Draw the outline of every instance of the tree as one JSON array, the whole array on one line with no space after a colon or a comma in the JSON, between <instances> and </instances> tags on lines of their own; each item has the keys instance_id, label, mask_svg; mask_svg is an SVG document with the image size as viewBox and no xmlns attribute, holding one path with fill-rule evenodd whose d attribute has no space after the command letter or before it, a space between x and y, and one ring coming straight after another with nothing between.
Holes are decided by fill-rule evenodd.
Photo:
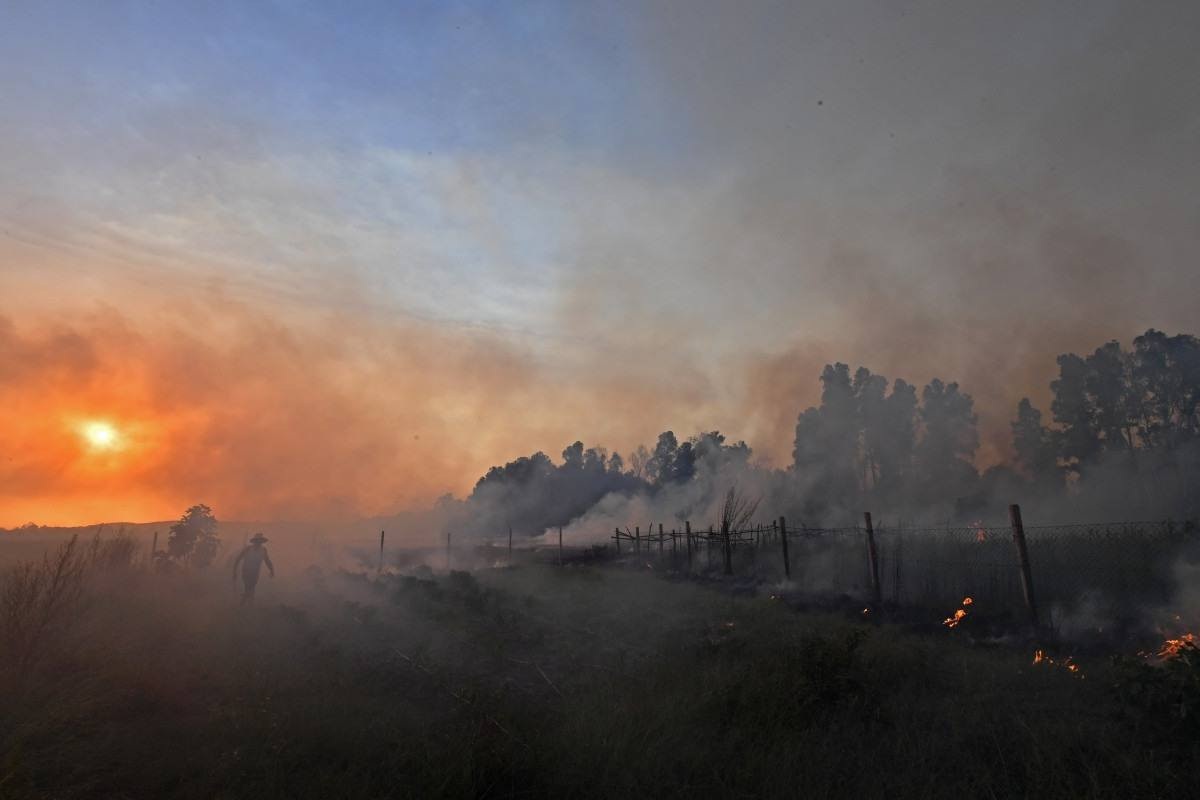
<instances>
[{"instance_id":1,"label":"tree","mask_svg":"<svg viewBox=\"0 0 1200 800\"><path fill-rule=\"evenodd\" d=\"M1140 400L1141 413L1137 420L1138 437L1144 447L1176 447L1200 435L1200 340L1190 335L1169 336L1153 329L1135 339L1131 360L1131 377L1133 391Z\"/></svg>"},{"instance_id":2,"label":"tree","mask_svg":"<svg viewBox=\"0 0 1200 800\"><path fill-rule=\"evenodd\" d=\"M847 364L825 365L821 376L822 394L820 408L808 408L799 416L795 430L793 454L793 474L804 486L806 497L803 510L806 516L821 518L831 509L844 510L851 508L858 493L861 422L857 398Z\"/></svg>"},{"instance_id":3,"label":"tree","mask_svg":"<svg viewBox=\"0 0 1200 800\"><path fill-rule=\"evenodd\" d=\"M674 458L678 445L678 441L673 431L665 431L659 435L651 456L646 465L647 478L653 483L661 485L669 481L672 474Z\"/></svg>"},{"instance_id":4,"label":"tree","mask_svg":"<svg viewBox=\"0 0 1200 800\"><path fill-rule=\"evenodd\" d=\"M957 382L946 384L935 378L923 389L920 416L925 431L916 450L916 462L924 499L929 502L960 497L970 492L977 475L972 461L978 446L977 418L973 411L973 401L970 395L960 392Z\"/></svg>"},{"instance_id":5,"label":"tree","mask_svg":"<svg viewBox=\"0 0 1200 800\"><path fill-rule=\"evenodd\" d=\"M859 424L862 430L857 472L861 489L864 495L878 488L881 478L883 451L887 444L887 426L886 401L887 379L880 375L873 375L864 367L860 367L855 374L853 387L855 392Z\"/></svg>"},{"instance_id":6,"label":"tree","mask_svg":"<svg viewBox=\"0 0 1200 800\"><path fill-rule=\"evenodd\" d=\"M1134 433L1135 419L1141 415L1132 387L1129 372L1130 362L1117 341L1110 341L1101 347L1085 360L1086 372L1084 380L1090 414L1106 451L1132 451L1135 446Z\"/></svg>"},{"instance_id":7,"label":"tree","mask_svg":"<svg viewBox=\"0 0 1200 800\"><path fill-rule=\"evenodd\" d=\"M1018 405L1016 418L1011 424L1013 448L1016 454L1016 466L1026 478L1043 487L1060 486L1062 482L1050 434L1042 424L1042 413L1032 405L1028 398L1022 398Z\"/></svg>"},{"instance_id":8,"label":"tree","mask_svg":"<svg viewBox=\"0 0 1200 800\"><path fill-rule=\"evenodd\" d=\"M894 381L890 393L884 402L883 418L877 438L875 459L878 463L880 491L894 502L904 490L911 476L916 442L918 400L916 393L916 387L899 378Z\"/></svg>"},{"instance_id":9,"label":"tree","mask_svg":"<svg viewBox=\"0 0 1200 800\"><path fill-rule=\"evenodd\" d=\"M215 558L218 550L219 540L217 533L218 522L207 505L199 504L187 509L178 522L171 526L167 544L167 551L172 559L201 568L209 566Z\"/></svg>"},{"instance_id":10,"label":"tree","mask_svg":"<svg viewBox=\"0 0 1200 800\"><path fill-rule=\"evenodd\" d=\"M1094 461L1102 451L1100 441L1087 393L1087 363L1076 354L1063 354L1058 357L1059 377L1050 383L1053 394L1051 409L1054 422L1059 425L1057 440L1059 455L1068 469L1078 474L1082 473L1085 465Z\"/></svg>"}]
</instances>

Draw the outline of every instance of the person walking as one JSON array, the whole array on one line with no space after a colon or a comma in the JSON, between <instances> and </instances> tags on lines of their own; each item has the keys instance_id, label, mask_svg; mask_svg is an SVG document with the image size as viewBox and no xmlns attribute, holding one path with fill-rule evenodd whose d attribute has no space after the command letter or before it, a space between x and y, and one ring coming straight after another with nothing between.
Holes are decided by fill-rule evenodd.
<instances>
[{"instance_id":1,"label":"person walking","mask_svg":"<svg viewBox=\"0 0 1200 800\"><path fill-rule=\"evenodd\" d=\"M275 572L268 553L264 545L268 540L261 532L255 534L249 541L248 545L238 555L233 564L233 579L236 585L240 565L243 584L242 604L253 602L256 587L259 577L261 566L265 563L269 571L269 575L273 580Z\"/></svg>"}]
</instances>

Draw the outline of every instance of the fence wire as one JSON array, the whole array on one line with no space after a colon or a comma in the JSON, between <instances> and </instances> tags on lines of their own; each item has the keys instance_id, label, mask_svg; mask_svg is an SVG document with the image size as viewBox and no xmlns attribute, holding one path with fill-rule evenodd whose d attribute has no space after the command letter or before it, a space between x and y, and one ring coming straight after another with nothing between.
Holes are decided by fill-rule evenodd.
<instances>
[{"instance_id":1,"label":"fence wire","mask_svg":"<svg viewBox=\"0 0 1200 800\"><path fill-rule=\"evenodd\" d=\"M1024 530L1036 602L1044 615L1068 611L1085 603L1117 609L1168 603L1177 590L1175 567L1187 552L1200 553L1200 528L1194 522L1152 521L1025 526ZM882 524L874 528L881 599L898 607L951 609L971 596L976 614L1023 616L1026 608L1012 525L1001 523L930 527ZM864 526L832 528L788 528L787 550L792 582L801 592L868 600L874 595ZM618 531L612 538L624 551L670 555L672 568L696 571L724 569L725 539L718 529L693 531L689 538L682 530L662 532L654 528L637 536ZM729 533L732 573L772 582L784 578L783 543L778 524L771 522Z\"/></svg>"}]
</instances>

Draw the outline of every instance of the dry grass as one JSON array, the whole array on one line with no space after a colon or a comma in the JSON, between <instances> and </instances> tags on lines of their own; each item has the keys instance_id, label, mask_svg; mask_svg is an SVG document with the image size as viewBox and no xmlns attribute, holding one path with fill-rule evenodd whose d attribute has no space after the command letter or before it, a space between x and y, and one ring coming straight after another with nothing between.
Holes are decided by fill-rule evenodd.
<instances>
[{"instance_id":1,"label":"dry grass","mask_svg":"<svg viewBox=\"0 0 1200 800\"><path fill-rule=\"evenodd\" d=\"M25 676L54 643L76 619L89 579L100 573L108 573L133 567L137 547L131 538L120 536L103 539L97 536L85 545L75 536L39 561L26 562L10 568L0 579L0 647L6 655L0 669L19 679Z\"/></svg>"},{"instance_id":2,"label":"dry grass","mask_svg":"<svg viewBox=\"0 0 1200 800\"><path fill-rule=\"evenodd\" d=\"M330 798L335 797L769 797L1160 796L1185 790L1200 761L1196 736L1180 736L1154 713L1118 714L1132 702L1109 689L1115 677L1105 661L1084 662L1085 681L1063 670L1032 668L1028 653L973 646L954 631L927 638L837 617L799 614L765 598L738 598L624 569L526 567L469 574L390 576L309 573L263 585L257 607L240 610L226 574L159 573L95 556L81 573L82 594L43 631L57 645L43 651L19 692L0 692L0 797Z\"/></svg>"}]
</instances>

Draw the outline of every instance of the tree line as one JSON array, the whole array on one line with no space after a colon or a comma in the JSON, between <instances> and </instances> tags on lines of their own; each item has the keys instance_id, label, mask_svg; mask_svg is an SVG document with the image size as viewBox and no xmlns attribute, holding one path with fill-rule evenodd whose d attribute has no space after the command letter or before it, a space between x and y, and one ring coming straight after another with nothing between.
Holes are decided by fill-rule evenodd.
<instances>
[{"instance_id":1,"label":"tree line","mask_svg":"<svg viewBox=\"0 0 1200 800\"><path fill-rule=\"evenodd\" d=\"M679 519L717 500L731 482L752 486L772 507L810 524L843 524L868 507L920 519L973 519L1017 498L1048 515L1059 513L1197 517L1200 505L1200 340L1190 334L1167 335L1151 328L1125 348L1114 339L1088 355L1064 354L1057 357L1058 375L1050 384L1050 420L1027 398L1019 399L1011 425L1011 461L979 472L974 464L980 441L973 398L956 383L935 378L922 387L840 363L826 365L821 374L821 403L798 414L790 466L773 470L754 463L751 448L743 441L730 442L718 431L703 432L681 441L672 430L661 433L652 448L641 446L627 456L575 442L563 450L561 464L540 451L488 469L465 501L442 500L481 529L497 532L510 525L519 533L534 534L580 517L612 497L640 496L672 505L663 511Z\"/></svg>"}]
</instances>

